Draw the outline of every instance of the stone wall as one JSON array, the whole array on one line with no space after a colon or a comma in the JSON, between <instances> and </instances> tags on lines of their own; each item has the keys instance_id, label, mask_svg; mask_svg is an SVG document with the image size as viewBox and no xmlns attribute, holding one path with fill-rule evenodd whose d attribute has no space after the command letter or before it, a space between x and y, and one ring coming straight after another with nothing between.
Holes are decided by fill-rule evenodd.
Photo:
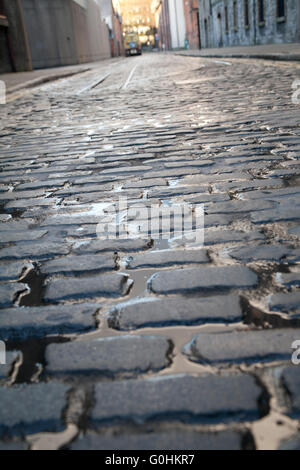
<instances>
[{"instance_id":1,"label":"stone wall","mask_svg":"<svg viewBox=\"0 0 300 470\"><path fill-rule=\"evenodd\" d=\"M300 0L285 0L282 2L275 0L199 0L200 26L202 47L220 47L244 45L266 44L273 43L287 43L298 42L300 39ZM284 5L285 13L285 17L279 17L280 3Z\"/></svg>"},{"instance_id":2,"label":"stone wall","mask_svg":"<svg viewBox=\"0 0 300 470\"><path fill-rule=\"evenodd\" d=\"M64 65L77 64L77 53L72 18L71 3L67 0L31 0L22 0L23 11L25 24L30 46L33 68L40 68Z\"/></svg>"},{"instance_id":3,"label":"stone wall","mask_svg":"<svg viewBox=\"0 0 300 470\"><path fill-rule=\"evenodd\" d=\"M101 17L98 3L93 0L22 0L24 19L26 30L28 37L33 67L36 69L40 68L74 64L86 62L92 62L110 57L110 50L108 34L108 30Z\"/></svg>"}]
</instances>

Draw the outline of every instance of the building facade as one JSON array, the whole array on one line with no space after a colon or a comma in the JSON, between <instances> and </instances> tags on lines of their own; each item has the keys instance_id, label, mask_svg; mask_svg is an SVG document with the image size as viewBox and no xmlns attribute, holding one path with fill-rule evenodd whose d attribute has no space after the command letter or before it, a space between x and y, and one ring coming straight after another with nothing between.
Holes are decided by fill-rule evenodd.
<instances>
[{"instance_id":1,"label":"building facade","mask_svg":"<svg viewBox=\"0 0 300 470\"><path fill-rule=\"evenodd\" d=\"M101 15L108 27L109 31L111 54L112 57L120 56L125 54L124 46L123 41L123 29L121 12L120 5L118 0L114 0L114 2L111 0L100 0Z\"/></svg>"},{"instance_id":2,"label":"building facade","mask_svg":"<svg viewBox=\"0 0 300 470\"><path fill-rule=\"evenodd\" d=\"M1 71L19 71L64 65L70 65L101 60L111 56L108 28L101 16L100 7L100 0L0 0L1 15L0 20L1 27L0 34Z\"/></svg>"},{"instance_id":3,"label":"building facade","mask_svg":"<svg viewBox=\"0 0 300 470\"><path fill-rule=\"evenodd\" d=\"M199 6L199 0L183 0L184 10L185 15L186 33L186 38L187 42L186 46L191 49L199 49L201 44L200 41L200 29Z\"/></svg>"},{"instance_id":4,"label":"building facade","mask_svg":"<svg viewBox=\"0 0 300 470\"><path fill-rule=\"evenodd\" d=\"M155 16L158 29L159 42L162 49L177 49L184 48L186 44L186 24L184 6L184 0L152 0L152 10Z\"/></svg>"},{"instance_id":5,"label":"building facade","mask_svg":"<svg viewBox=\"0 0 300 470\"><path fill-rule=\"evenodd\" d=\"M21 0L0 0L0 73L4 73L16 71L32 70L32 64L27 34L25 28L23 12L21 2Z\"/></svg>"},{"instance_id":6,"label":"building facade","mask_svg":"<svg viewBox=\"0 0 300 470\"><path fill-rule=\"evenodd\" d=\"M155 17L151 8L151 0L119 0L120 6L122 12L123 24L123 29L124 33L129 33L133 32L139 35L141 43L145 45L154 44L155 40L154 36L155 34Z\"/></svg>"},{"instance_id":7,"label":"building facade","mask_svg":"<svg viewBox=\"0 0 300 470\"><path fill-rule=\"evenodd\" d=\"M254 45L276 43L291 43L300 41L300 0L199 0L200 36L201 46L202 48L235 46L244 45Z\"/></svg>"}]
</instances>

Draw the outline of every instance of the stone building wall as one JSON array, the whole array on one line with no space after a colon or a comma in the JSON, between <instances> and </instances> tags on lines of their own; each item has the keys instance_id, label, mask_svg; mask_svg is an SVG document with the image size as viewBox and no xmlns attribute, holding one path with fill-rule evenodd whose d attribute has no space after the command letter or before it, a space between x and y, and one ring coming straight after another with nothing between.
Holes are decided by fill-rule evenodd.
<instances>
[{"instance_id":1,"label":"stone building wall","mask_svg":"<svg viewBox=\"0 0 300 470\"><path fill-rule=\"evenodd\" d=\"M202 47L218 47L278 43L291 43L300 41L300 0L199 0L200 30L201 42ZM284 16L281 15L284 10Z\"/></svg>"}]
</instances>

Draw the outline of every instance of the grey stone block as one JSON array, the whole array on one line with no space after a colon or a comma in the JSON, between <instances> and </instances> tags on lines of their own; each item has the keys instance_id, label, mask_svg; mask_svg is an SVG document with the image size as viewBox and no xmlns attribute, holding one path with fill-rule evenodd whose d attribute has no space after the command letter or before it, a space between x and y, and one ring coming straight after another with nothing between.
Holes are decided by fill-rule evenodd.
<instances>
[{"instance_id":1,"label":"grey stone block","mask_svg":"<svg viewBox=\"0 0 300 470\"><path fill-rule=\"evenodd\" d=\"M28 263L18 262L12 262L4 264L0 264L0 281L17 281L20 277L23 272L31 266L33 266Z\"/></svg>"},{"instance_id":2,"label":"grey stone block","mask_svg":"<svg viewBox=\"0 0 300 470\"><path fill-rule=\"evenodd\" d=\"M280 311L285 313L296 312L300 312L300 292L287 293L287 294L283 293L273 294L267 298L267 302L271 311Z\"/></svg>"},{"instance_id":3,"label":"grey stone block","mask_svg":"<svg viewBox=\"0 0 300 470\"><path fill-rule=\"evenodd\" d=\"M278 450L285 451L299 451L300 449L300 434L296 435L295 436L281 442L279 447Z\"/></svg>"},{"instance_id":4,"label":"grey stone block","mask_svg":"<svg viewBox=\"0 0 300 470\"><path fill-rule=\"evenodd\" d=\"M42 337L51 334L55 335L84 332L92 329L96 327L95 315L101 306L101 304L81 304L79 305L62 305L35 307L28 307L4 309L0 311L0 339L7 341L22 340L30 338Z\"/></svg>"},{"instance_id":5,"label":"grey stone block","mask_svg":"<svg viewBox=\"0 0 300 470\"><path fill-rule=\"evenodd\" d=\"M36 242L26 242L28 243L19 244L15 246L11 246L0 250L0 259L5 260L23 259L36 260L48 259L56 256L69 254L70 249L67 243L61 244L49 242L50 243L42 242L44 243Z\"/></svg>"},{"instance_id":6,"label":"grey stone block","mask_svg":"<svg viewBox=\"0 0 300 470\"><path fill-rule=\"evenodd\" d=\"M186 299L178 298L158 299L148 298L140 299L121 304L112 309L109 315L109 325L114 328L122 330L129 330L147 327L155 327L177 325L188 325L201 324L209 322L233 322L242 320L242 314L239 297L238 296L228 295L203 298L190 298Z\"/></svg>"},{"instance_id":7,"label":"grey stone block","mask_svg":"<svg viewBox=\"0 0 300 470\"><path fill-rule=\"evenodd\" d=\"M0 384L2 380L3 381L6 381L9 377L13 370L14 365L21 357L21 353L18 351L6 351L6 364L0 364ZM1 334L0 337L1 339Z\"/></svg>"},{"instance_id":8,"label":"grey stone block","mask_svg":"<svg viewBox=\"0 0 300 470\"><path fill-rule=\"evenodd\" d=\"M0 441L0 451L23 451L28 449L28 445L26 442L18 441Z\"/></svg>"},{"instance_id":9,"label":"grey stone block","mask_svg":"<svg viewBox=\"0 0 300 470\"><path fill-rule=\"evenodd\" d=\"M159 294L186 293L199 292L207 290L223 289L246 288L254 287L257 283L258 279L255 273L246 267L237 266L231 267L215 267L191 268L163 271L155 274L149 281L149 287L152 292Z\"/></svg>"},{"instance_id":10,"label":"grey stone block","mask_svg":"<svg viewBox=\"0 0 300 470\"><path fill-rule=\"evenodd\" d=\"M71 450L166 450L180 450L184 449L201 451L206 450L241 450L244 433L229 430L217 432L202 432L186 429L171 429L163 431L141 432L133 434L128 432L116 435L102 434L104 435L89 432L84 436L78 438L71 446Z\"/></svg>"},{"instance_id":11,"label":"grey stone block","mask_svg":"<svg viewBox=\"0 0 300 470\"><path fill-rule=\"evenodd\" d=\"M31 434L41 432L58 432L63 430L62 414L66 406L66 397L69 387L63 384L55 382L43 383L32 385L20 385L8 388L6 387L0 387L0 400L1 404L0 411L0 436L9 436L27 434Z\"/></svg>"},{"instance_id":12,"label":"grey stone block","mask_svg":"<svg viewBox=\"0 0 300 470\"><path fill-rule=\"evenodd\" d=\"M152 240L136 239L123 239L101 240L93 240L88 243L81 244L77 247L75 247L74 252L81 254L86 253L117 252L133 252L145 250L149 249L152 245Z\"/></svg>"},{"instance_id":13,"label":"grey stone block","mask_svg":"<svg viewBox=\"0 0 300 470\"><path fill-rule=\"evenodd\" d=\"M147 268L164 267L172 265L199 264L204 263L208 263L209 259L205 250L162 250L160 251L152 251L148 253L136 255L132 257L126 259L127 264L127 268L132 269Z\"/></svg>"},{"instance_id":14,"label":"grey stone block","mask_svg":"<svg viewBox=\"0 0 300 470\"><path fill-rule=\"evenodd\" d=\"M94 425L117 421L131 421L142 422L155 419L164 420L195 421L203 423L207 422L250 421L258 419L260 414L257 405L262 390L256 385L255 381L251 376L239 375L223 377L211 375L196 377L185 375L177 375L175 376L137 380L117 381L110 383L98 383L95 388L95 406L91 413L91 418Z\"/></svg>"},{"instance_id":15,"label":"grey stone block","mask_svg":"<svg viewBox=\"0 0 300 470\"><path fill-rule=\"evenodd\" d=\"M14 302L15 301L18 294L24 291L28 291L29 293L29 290L26 284L20 283L11 282L7 282L7 283L0 284L0 308L10 307L13 306Z\"/></svg>"},{"instance_id":16,"label":"grey stone block","mask_svg":"<svg viewBox=\"0 0 300 470\"><path fill-rule=\"evenodd\" d=\"M42 265L40 270L42 273L49 274L78 275L86 273L92 273L96 274L101 272L114 270L116 267L115 257L112 255L99 255L93 254L95 255L67 256L62 258L58 258L47 262Z\"/></svg>"},{"instance_id":17,"label":"grey stone block","mask_svg":"<svg viewBox=\"0 0 300 470\"><path fill-rule=\"evenodd\" d=\"M283 285L281 286L290 287L299 287L300 285L300 273L294 272L290 273L277 273L275 277L277 283Z\"/></svg>"},{"instance_id":18,"label":"grey stone block","mask_svg":"<svg viewBox=\"0 0 300 470\"><path fill-rule=\"evenodd\" d=\"M265 240L265 236L261 233L257 231L245 232L236 231L232 230L213 230L207 231L206 229L204 239L204 245L222 244L236 242L241 242L246 243L250 241Z\"/></svg>"},{"instance_id":19,"label":"grey stone block","mask_svg":"<svg viewBox=\"0 0 300 470\"><path fill-rule=\"evenodd\" d=\"M171 351L171 344L167 339L159 336L127 336L111 337L89 341L78 341L62 344L53 344L48 346L46 350L46 359L47 363L46 372L49 374L100 374L110 376L130 373L135 374L144 373L150 371L157 371L169 365L170 361L169 355Z\"/></svg>"},{"instance_id":20,"label":"grey stone block","mask_svg":"<svg viewBox=\"0 0 300 470\"><path fill-rule=\"evenodd\" d=\"M281 378L283 384L288 394L289 408L289 415L294 418L299 419L300 417L300 397L299 393L300 389L300 380L299 365L294 365L296 366L291 366L284 369ZM298 340L300 338L298 335Z\"/></svg>"},{"instance_id":21,"label":"grey stone block","mask_svg":"<svg viewBox=\"0 0 300 470\"><path fill-rule=\"evenodd\" d=\"M27 242L28 241L37 240L43 237L47 232L46 230L40 231L42 230L28 230L24 231L18 232L5 231L1 231L0 234L0 243L11 243L23 241Z\"/></svg>"},{"instance_id":22,"label":"grey stone block","mask_svg":"<svg viewBox=\"0 0 300 470\"><path fill-rule=\"evenodd\" d=\"M230 256L241 261L248 262L262 260L278 262L285 259L290 252L290 248L282 245L261 245L257 246L238 248L234 249L229 252Z\"/></svg>"},{"instance_id":23,"label":"grey stone block","mask_svg":"<svg viewBox=\"0 0 300 470\"><path fill-rule=\"evenodd\" d=\"M44 298L46 302L57 302L69 300L96 298L99 297L116 297L126 295L131 287L132 283L128 276L120 273L114 274L105 274L94 277L82 278L54 279L47 285Z\"/></svg>"},{"instance_id":24,"label":"grey stone block","mask_svg":"<svg viewBox=\"0 0 300 470\"><path fill-rule=\"evenodd\" d=\"M281 360L290 361L293 351L291 346L294 341L300 338L300 330L288 329L281 330L274 330L242 331L237 332L221 333L207 334L209 333L200 333L184 348L184 352L191 360L202 363L220 364L264 362L269 362L277 360Z\"/></svg>"}]
</instances>

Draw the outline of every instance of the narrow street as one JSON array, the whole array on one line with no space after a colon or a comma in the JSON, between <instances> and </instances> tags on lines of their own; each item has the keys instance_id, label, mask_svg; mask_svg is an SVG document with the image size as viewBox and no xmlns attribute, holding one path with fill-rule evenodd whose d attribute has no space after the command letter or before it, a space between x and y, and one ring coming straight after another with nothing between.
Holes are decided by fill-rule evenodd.
<instances>
[{"instance_id":1,"label":"narrow street","mask_svg":"<svg viewBox=\"0 0 300 470\"><path fill-rule=\"evenodd\" d=\"M0 122L0 338L7 346L7 366L0 366L0 449L179 449L262 449L299 448L300 384L299 364L300 330L300 104L295 101L294 80L300 80L300 65L259 60L186 57L170 53L155 53L126 59L118 58L100 62L92 70L9 95ZM129 218L127 237L119 238L101 233L103 219L113 212L120 198L127 198L129 208L142 201L145 207L172 207L184 203L204 209L204 243L175 237L168 240L139 235L139 218Z\"/></svg>"}]
</instances>

